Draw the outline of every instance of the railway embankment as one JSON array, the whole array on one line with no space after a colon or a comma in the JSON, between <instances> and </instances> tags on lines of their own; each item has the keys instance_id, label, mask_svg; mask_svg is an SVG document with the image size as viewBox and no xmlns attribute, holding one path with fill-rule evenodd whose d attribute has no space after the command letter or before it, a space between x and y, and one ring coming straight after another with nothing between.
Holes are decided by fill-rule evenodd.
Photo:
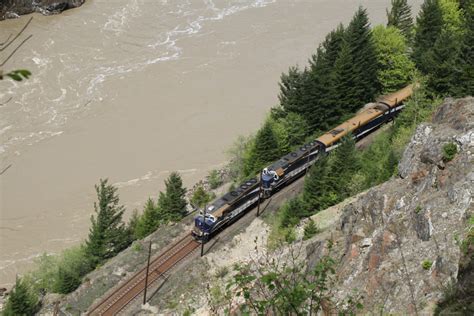
<instances>
[{"instance_id":1,"label":"railway embankment","mask_svg":"<svg viewBox=\"0 0 474 316\"><path fill-rule=\"evenodd\" d=\"M60 13L65 10L78 7L82 5L86 0L4 0L0 5L0 20L11 18L16 18L20 15L29 14L34 12L38 12L47 15L55 14Z\"/></svg>"},{"instance_id":2,"label":"railway embankment","mask_svg":"<svg viewBox=\"0 0 474 316\"><path fill-rule=\"evenodd\" d=\"M312 216L319 228L318 235L303 241L303 229L306 219L296 229L296 241L277 250L267 248L273 214L282 203L302 190L303 178L273 196L260 219L256 217L256 209L250 212L207 244L204 258L197 252L178 265L149 291L149 300L146 306L141 306L141 298L134 301L125 310L126 314L191 313L199 315L219 314L226 308L238 308L239 300L235 295L229 297L226 287L235 274L235 265L261 258L281 259L289 256L291 247L299 249L306 268L310 271L327 252L327 244L332 243L331 255L337 263L335 283L332 292L335 299L341 301L350 296L355 297L362 303L365 312L405 314L431 314L437 307L448 312L459 308L472 312L473 264L474 245L469 243L469 234L472 242L473 228L469 231L474 213L472 198L474 191L474 97L456 100L448 99L435 112L431 122L419 125L406 148L398 167L398 176ZM86 281L78 290L64 297L51 297L41 312L53 312L56 301L60 301L59 310L61 314L77 314L85 311L145 265L148 240L156 252L163 248L191 228L193 218L189 217L179 224L163 227L144 240L136 242L121 254L87 276Z\"/></svg>"}]
</instances>

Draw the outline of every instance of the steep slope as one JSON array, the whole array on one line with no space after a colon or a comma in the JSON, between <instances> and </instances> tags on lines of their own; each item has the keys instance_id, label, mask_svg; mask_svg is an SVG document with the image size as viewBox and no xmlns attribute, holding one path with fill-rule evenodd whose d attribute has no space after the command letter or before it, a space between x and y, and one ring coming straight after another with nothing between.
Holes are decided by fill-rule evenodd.
<instances>
[{"instance_id":1,"label":"steep slope","mask_svg":"<svg viewBox=\"0 0 474 316\"><path fill-rule=\"evenodd\" d=\"M338 225L332 236L341 260L338 271L337 298L348 297L355 289L363 299L364 308L369 312L400 313L432 312L433 305L439 302L457 280L459 272L459 263L463 255L459 245L465 236L468 217L473 215L472 198L474 191L474 98L467 98L458 100L447 100L434 115L432 123L419 125L399 165L399 177L372 189L343 209ZM452 160L447 163L443 147L449 143L455 143L459 151ZM317 243L307 249L312 263L317 258L324 243Z\"/></svg>"}]
</instances>

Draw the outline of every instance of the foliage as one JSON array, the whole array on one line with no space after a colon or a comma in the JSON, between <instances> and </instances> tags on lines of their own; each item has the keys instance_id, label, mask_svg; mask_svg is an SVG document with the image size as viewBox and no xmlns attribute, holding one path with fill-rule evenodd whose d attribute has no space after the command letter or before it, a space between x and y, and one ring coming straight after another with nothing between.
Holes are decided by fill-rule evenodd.
<instances>
[{"instance_id":1,"label":"foliage","mask_svg":"<svg viewBox=\"0 0 474 316\"><path fill-rule=\"evenodd\" d=\"M304 206L299 198L291 198L287 202L283 204L279 211L281 215L280 223L280 227L285 228L290 228L294 226L298 223L300 219L305 217L308 215Z\"/></svg>"},{"instance_id":2,"label":"foliage","mask_svg":"<svg viewBox=\"0 0 474 316\"><path fill-rule=\"evenodd\" d=\"M15 70L4 74L0 72L0 80L2 80L4 76L10 77L12 79L16 81L22 81L23 79L27 79L31 76L31 72L29 70L21 69L19 70Z\"/></svg>"},{"instance_id":3,"label":"foliage","mask_svg":"<svg viewBox=\"0 0 474 316\"><path fill-rule=\"evenodd\" d=\"M422 263L422 268L425 270L429 270L432 266L433 262L429 260L424 260Z\"/></svg>"},{"instance_id":4,"label":"foliage","mask_svg":"<svg viewBox=\"0 0 474 316\"><path fill-rule=\"evenodd\" d=\"M381 85L383 94L393 92L406 86L410 82L416 67L407 54L408 48L406 41L400 30L394 27L385 27L380 25L375 27L372 31L377 59L380 66L377 73L378 79Z\"/></svg>"},{"instance_id":5,"label":"foliage","mask_svg":"<svg viewBox=\"0 0 474 316\"><path fill-rule=\"evenodd\" d=\"M309 239L318 233L319 233L319 229L314 220L310 218L310 219L307 223L304 228L304 231L303 240L305 240Z\"/></svg>"},{"instance_id":6,"label":"foliage","mask_svg":"<svg viewBox=\"0 0 474 316\"><path fill-rule=\"evenodd\" d=\"M81 283L81 278L77 271L65 268L61 266L58 268L57 277L56 292L63 294L66 294L71 292L75 290Z\"/></svg>"},{"instance_id":7,"label":"foliage","mask_svg":"<svg viewBox=\"0 0 474 316\"><path fill-rule=\"evenodd\" d=\"M454 158L458 151L457 145L454 143L448 143L443 146L443 160L444 162L448 162L452 160Z\"/></svg>"},{"instance_id":8,"label":"foliage","mask_svg":"<svg viewBox=\"0 0 474 316\"><path fill-rule=\"evenodd\" d=\"M335 91L339 96L345 93L351 98L341 105L347 108L347 112L353 112L358 109L364 104L373 100L379 91L379 84L377 78L378 65L367 13L367 11L360 6L345 31L344 40L347 44L351 56L350 60L352 63L352 76L351 85L340 87ZM341 48L341 54L337 59L341 58L343 48Z\"/></svg>"},{"instance_id":9,"label":"foliage","mask_svg":"<svg viewBox=\"0 0 474 316\"><path fill-rule=\"evenodd\" d=\"M158 227L163 219L161 218L162 214L161 210L160 210L155 202L150 198L146 201L142 215L138 217L133 227L133 231L134 239L141 239L147 236L151 233L155 231ZM135 220L134 216L139 216L137 215L132 215L132 220Z\"/></svg>"},{"instance_id":10,"label":"foliage","mask_svg":"<svg viewBox=\"0 0 474 316\"><path fill-rule=\"evenodd\" d=\"M415 30L415 34L413 46L413 52L412 56L419 70L424 74L428 73L428 71L430 64L428 57L433 46L440 35L443 27L443 15L438 0L425 0L421 7L421 9L416 21L417 21Z\"/></svg>"},{"instance_id":11,"label":"foliage","mask_svg":"<svg viewBox=\"0 0 474 316\"><path fill-rule=\"evenodd\" d=\"M337 201L337 198L332 190L332 181L329 157L324 156L314 163L314 165L310 168L305 180L302 196L302 200L305 208L310 215L320 210L324 209L333 204Z\"/></svg>"},{"instance_id":12,"label":"foliage","mask_svg":"<svg viewBox=\"0 0 474 316\"><path fill-rule=\"evenodd\" d=\"M113 257L131 243L131 237L122 220L122 216L125 210L124 206L119 205L119 198L117 194L117 188L109 184L107 179L103 180L101 179L99 185L95 186L98 199L98 203L94 203L94 208L97 216L91 216L91 226L88 238L86 242L86 253L93 267L107 259Z\"/></svg>"},{"instance_id":13,"label":"foliage","mask_svg":"<svg viewBox=\"0 0 474 316\"><path fill-rule=\"evenodd\" d=\"M9 316L28 315L34 315L38 309L39 305L38 299L36 295L32 292L30 287L21 279L17 277L15 285L10 294L1 315Z\"/></svg>"},{"instance_id":14,"label":"foliage","mask_svg":"<svg viewBox=\"0 0 474 316\"><path fill-rule=\"evenodd\" d=\"M162 217L164 221L178 221L188 213L186 207L187 203L185 198L186 190L183 186L182 177L176 172L172 172L168 178L165 182L166 189L164 193L160 192L158 203L158 207L161 211Z\"/></svg>"},{"instance_id":15,"label":"foliage","mask_svg":"<svg viewBox=\"0 0 474 316\"><path fill-rule=\"evenodd\" d=\"M228 282L226 287L229 294L227 296L231 298L230 307L233 299L239 300L243 299L244 303L239 305L242 313L246 315L250 314L261 315L303 315L323 312L323 305L329 307L331 311L325 310L326 313L337 313L334 307L336 303L332 292L332 288L335 282L335 261L329 254L322 257L316 265L307 269L302 258L301 247L290 246L286 258L275 253L271 257L267 254L260 255L257 260L252 258L248 264L242 264L234 267L235 273L232 279ZM355 299L349 301L349 310L354 312L363 306Z\"/></svg>"},{"instance_id":16,"label":"foliage","mask_svg":"<svg viewBox=\"0 0 474 316\"><path fill-rule=\"evenodd\" d=\"M460 52L458 58L458 63L459 71L457 83L457 87L455 87L455 95L459 96L474 95L474 1L470 0L466 2L465 8L464 33L460 45Z\"/></svg>"},{"instance_id":17,"label":"foliage","mask_svg":"<svg viewBox=\"0 0 474 316\"><path fill-rule=\"evenodd\" d=\"M245 167L249 158L249 153L251 149L253 142L253 138L251 137L238 136L233 145L228 149L226 153L229 158L229 162L228 167L230 176L234 181L238 181L243 179L245 172Z\"/></svg>"},{"instance_id":18,"label":"foliage","mask_svg":"<svg viewBox=\"0 0 474 316\"><path fill-rule=\"evenodd\" d=\"M213 170L209 172L208 178L209 184L211 189L213 190L217 188L223 184L223 181L218 171L217 170Z\"/></svg>"},{"instance_id":19,"label":"foliage","mask_svg":"<svg viewBox=\"0 0 474 316\"><path fill-rule=\"evenodd\" d=\"M459 84L458 77L459 79L458 56L460 48L460 44L453 33L448 31L443 31L426 57L429 62L429 66L426 68L429 70L428 81L428 86L433 93L453 95Z\"/></svg>"},{"instance_id":20,"label":"foliage","mask_svg":"<svg viewBox=\"0 0 474 316\"><path fill-rule=\"evenodd\" d=\"M202 185L199 185L194 192L192 197L191 200L191 204L196 207L201 208L202 208L211 201L214 197L215 196L211 193L206 191Z\"/></svg>"},{"instance_id":21,"label":"foliage","mask_svg":"<svg viewBox=\"0 0 474 316\"><path fill-rule=\"evenodd\" d=\"M459 36L463 33L463 20L462 13L460 9L458 0L439 0L439 5L442 13L443 21L443 29L448 32Z\"/></svg>"},{"instance_id":22,"label":"foliage","mask_svg":"<svg viewBox=\"0 0 474 316\"><path fill-rule=\"evenodd\" d=\"M391 0L391 9L389 12L387 9L387 17L388 21L387 26L392 27L399 29L406 39L410 39L412 34L413 26L413 20L411 16L411 7L408 5L407 0Z\"/></svg>"},{"instance_id":23,"label":"foliage","mask_svg":"<svg viewBox=\"0 0 474 316\"><path fill-rule=\"evenodd\" d=\"M279 147L279 143L271 122L270 120L266 120L261 129L257 133L254 141L249 152L249 155L245 162L244 169L244 176L252 176L256 174L261 168L279 158L282 153Z\"/></svg>"}]
</instances>

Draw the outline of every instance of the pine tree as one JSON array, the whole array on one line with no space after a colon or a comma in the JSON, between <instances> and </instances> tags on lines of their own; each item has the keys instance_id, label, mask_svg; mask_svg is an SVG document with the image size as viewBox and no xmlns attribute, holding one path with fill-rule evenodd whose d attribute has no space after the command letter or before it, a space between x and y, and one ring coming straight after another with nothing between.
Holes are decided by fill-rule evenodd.
<instances>
[{"instance_id":1,"label":"pine tree","mask_svg":"<svg viewBox=\"0 0 474 316\"><path fill-rule=\"evenodd\" d=\"M411 16L411 7L408 5L407 0L392 0L391 3L392 6L390 11L387 10L387 17L388 21L387 25L388 27L393 26L400 30L403 35L404 35L406 39L410 39L411 37L413 26L413 20Z\"/></svg>"},{"instance_id":2,"label":"pine tree","mask_svg":"<svg viewBox=\"0 0 474 316\"><path fill-rule=\"evenodd\" d=\"M100 184L95 186L96 191L98 198L98 203L94 203L94 208L97 216L91 216L91 226L88 238L86 242L86 253L93 267L104 260L112 257L130 244L131 240L129 233L122 221L122 217L125 210L124 206L119 205L119 198L117 194L117 189L113 185L109 185L107 179L103 180L101 178Z\"/></svg>"},{"instance_id":3,"label":"pine tree","mask_svg":"<svg viewBox=\"0 0 474 316\"><path fill-rule=\"evenodd\" d=\"M335 62L333 73L331 80L332 93L333 99L330 103L332 107L332 116L340 117L351 112L352 110L352 105L357 104L360 95L356 89L357 84L353 58L348 41L344 41L339 55Z\"/></svg>"},{"instance_id":4,"label":"pine tree","mask_svg":"<svg viewBox=\"0 0 474 316\"><path fill-rule=\"evenodd\" d=\"M288 74L283 73L280 78L281 82L279 83L280 91L279 98L280 104L285 111L297 113L304 114L304 106L302 98L305 93L304 88L305 82L307 75L306 71L300 71L297 66L289 68Z\"/></svg>"},{"instance_id":5,"label":"pine tree","mask_svg":"<svg viewBox=\"0 0 474 316\"><path fill-rule=\"evenodd\" d=\"M77 271L72 271L74 270L63 268L65 267L60 266L58 269L57 278L56 291L61 294L67 294L75 290L81 283L81 279Z\"/></svg>"},{"instance_id":6,"label":"pine tree","mask_svg":"<svg viewBox=\"0 0 474 316\"><path fill-rule=\"evenodd\" d=\"M474 0L470 0L465 2L465 12L464 33L461 44L460 53L458 57L458 65L460 72L459 71L458 85L455 90L455 94L458 96L465 96L469 95L474 96Z\"/></svg>"},{"instance_id":7,"label":"pine tree","mask_svg":"<svg viewBox=\"0 0 474 316\"><path fill-rule=\"evenodd\" d=\"M303 240L305 240L309 239L319 232L318 226L316 224L313 219L310 218L308 222L304 227L304 231Z\"/></svg>"},{"instance_id":8,"label":"pine tree","mask_svg":"<svg viewBox=\"0 0 474 316\"><path fill-rule=\"evenodd\" d=\"M302 197L302 201L307 215L313 214L333 204L335 197L331 189L331 173L329 161L329 156L323 156L310 168L309 172L306 176L304 183L304 187Z\"/></svg>"},{"instance_id":9,"label":"pine tree","mask_svg":"<svg viewBox=\"0 0 474 316\"><path fill-rule=\"evenodd\" d=\"M36 296L30 290L25 282L19 278L17 278L14 288L11 291L5 306L2 312L2 315L7 316L24 316L34 315L37 310L38 306L38 300Z\"/></svg>"},{"instance_id":10,"label":"pine tree","mask_svg":"<svg viewBox=\"0 0 474 316\"><path fill-rule=\"evenodd\" d=\"M459 43L456 39L456 36L450 31L446 30L441 33L434 46L427 58L430 64L429 68L428 83L428 87L433 93L444 95L453 95L455 90L463 83L458 81L459 73L458 72L459 69L457 64L459 51Z\"/></svg>"},{"instance_id":11,"label":"pine tree","mask_svg":"<svg viewBox=\"0 0 474 316\"><path fill-rule=\"evenodd\" d=\"M184 217L187 213L187 203L185 198L186 190L183 186L183 183L180 175L176 172L172 172L166 181L165 180L166 192L164 193L160 192L160 198L159 196L158 206L162 215L165 220L177 221Z\"/></svg>"},{"instance_id":12,"label":"pine tree","mask_svg":"<svg viewBox=\"0 0 474 316\"><path fill-rule=\"evenodd\" d=\"M355 173L359 168L359 159L355 147L355 142L351 135L344 137L339 146L332 155L331 174L332 178L330 182L331 189L338 195L338 201L341 201L350 195L348 184Z\"/></svg>"},{"instance_id":13,"label":"pine tree","mask_svg":"<svg viewBox=\"0 0 474 316\"><path fill-rule=\"evenodd\" d=\"M415 30L415 34L413 46L413 52L412 56L419 70L424 74L428 73L430 64L429 57L430 52L436 41L441 34L443 26L443 18L441 9L438 0L425 0L421 7L421 10L416 20L417 21Z\"/></svg>"},{"instance_id":14,"label":"pine tree","mask_svg":"<svg viewBox=\"0 0 474 316\"><path fill-rule=\"evenodd\" d=\"M267 164L272 162L280 157L281 153L279 146L278 140L273 130L272 123L267 119L264 124L257 133L254 141L254 145L251 151L249 159L249 164L246 168L246 176L252 176Z\"/></svg>"},{"instance_id":15,"label":"pine tree","mask_svg":"<svg viewBox=\"0 0 474 316\"><path fill-rule=\"evenodd\" d=\"M349 47L353 65L352 86L346 86L345 90L352 100L344 101L350 103L340 104L351 113L358 109L364 104L373 100L379 91L379 83L377 77L378 65L369 22L366 10L360 6L346 30L344 38ZM339 89L337 94L342 95Z\"/></svg>"},{"instance_id":16,"label":"pine tree","mask_svg":"<svg viewBox=\"0 0 474 316\"><path fill-rule=\"evenodd\" d=\"M305 116L310 126L311 131L319 130L323 131L331 127L339 121L338 113L339 109L339 105L337 100L334 96L331 84L334 70L334 65L340 53L344 37L344 28L341 23L338 28L329 33L318 48L317 53L312 56L310 60L310 68L307 83L306 93L303 100L306 105Z\"/></svg>"},{"instance_id":17,"label":"pine tree","mask_svg":"<svg viewBox=\"0 0 474 316\"><path fill-rule=\"evenodd\" d=\"M158 208L154 201L150 197L146 203L142 214L138 220L135 227L134 234L137 239L141 239L147 236L153 232L157 229L160 223L160 213Z\"/></svg>"}]
</instances>

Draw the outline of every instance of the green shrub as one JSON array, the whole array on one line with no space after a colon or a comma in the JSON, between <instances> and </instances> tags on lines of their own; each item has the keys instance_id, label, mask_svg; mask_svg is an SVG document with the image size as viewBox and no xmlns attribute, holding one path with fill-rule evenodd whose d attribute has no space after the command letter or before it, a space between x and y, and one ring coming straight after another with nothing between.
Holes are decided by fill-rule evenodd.
<instances>
[{"instance_id":1,"label":"green shrub","mask_svg":"<svg viewBox=\"0 0 474 316\"><path fill-rule=\"evenodd\" d=\"M313 219L310 219L304 228L304 233L303 240L305 240L309 239L315 235L320 231Z\"/></svg>"},{"instance_id":2,"label":"green shrub","mask_svg":"<svg viewBox=\"0 0 474 316\"><path fill-rule=\"evenodd\" d=\"M444 162L448 162L452 160L454 158L458 151L456 144L452 143L448 143L443 146L443 160Z\"/></svg>"},{"instance_id":3,"label":"green shrub","mask_svg":"<svg viewBox=\"0 0 474 316\"><path fill-rule=\"evenodd\" d=\"M415 214L419 214L421 212L422 208L422 207L418 205L415 209L414 213L415 211Z\"/></svg>"},{"instance_id":4,"label":"green shrub","mask_svg":"<svg viewBox=\"0 0 474 316\"><path fill-rule=\"evenodd\" d=\"M9 296L4 308L1 314L7 316L28 315L34 315L39 307L38 302L38 298L33 292L30 285L22 279L17 278L15 285Z\"/></svg>"},{"instance_id":5,"label":"green shrub","mask_svg":"<svg viewBox=\"0 0 474 316\"><path fill-rule=\"evenodd\" d=\"M429 270L432 266L433 262L429 260L424 260L422 263L422 268L425 270Z\"/></svg>"},{"instance_id":6,"label":"green shrub","mask_svg":"<svg viewBox=\"0 0 474 316\"><path fill-rule=\"evenodd\" d=\"M206 204L210 202L214 195L206 191L202 185L199 185L194 192L192 197L191 200L191 204L196 207L201 208L205 207Z\"/></svg>"},{"instance_id":7,"label":"green shrub","mask_svg":"<svg viewBox=\"0 0 474 316\"><path fill-rule=\"evenodd\" d=\"M209 184L211 189L215 189L222 185L223 183L222 179L218 171L217 170L213 170L209 172L208 178Z\"/></svg>"}]
</instances>

